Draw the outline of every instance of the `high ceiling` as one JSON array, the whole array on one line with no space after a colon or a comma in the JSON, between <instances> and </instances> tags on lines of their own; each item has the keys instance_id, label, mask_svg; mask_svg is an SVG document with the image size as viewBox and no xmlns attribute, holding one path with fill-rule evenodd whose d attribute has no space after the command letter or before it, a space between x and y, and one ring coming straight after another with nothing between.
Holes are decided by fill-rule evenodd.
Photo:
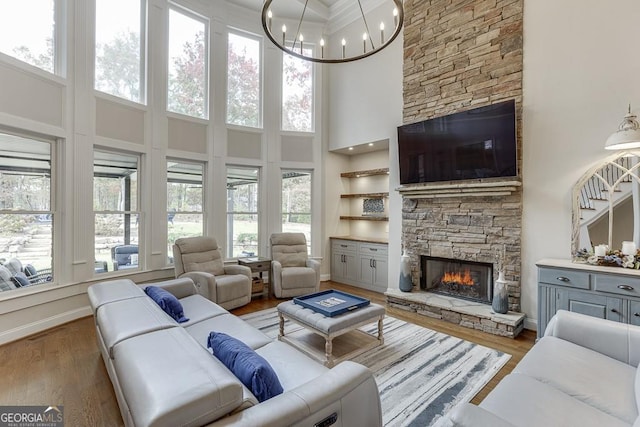
<instances>
[{"instance_id":1,"label":"high ceiling","mask_svg":"<svg viewBox=\"0 0 640 427\"><path fill-rule=\"evenodd\" d=\"M325 22L331 17L331 8L336 6L340 2L344 3L345 0L308 0L306 18L318 22ZM284 16L295 17L299 16L305 3L305 0L274 0L273 4L279 15ZM228 0L229 2L252 10L261 11L265 0Z\"/></svg>"}]
</instances>

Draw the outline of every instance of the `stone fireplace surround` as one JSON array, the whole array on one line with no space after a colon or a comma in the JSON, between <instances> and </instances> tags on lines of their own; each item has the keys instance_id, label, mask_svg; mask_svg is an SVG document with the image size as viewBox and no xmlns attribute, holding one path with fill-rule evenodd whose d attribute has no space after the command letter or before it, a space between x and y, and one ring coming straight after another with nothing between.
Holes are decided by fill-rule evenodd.
<instances>
[{"instance_id":1,"label":"stone fireplace surround","mask_svg":"<svg viewBox=\"0 0 640 427\"><path fill-rule=\"evenodd\" d=\"M524 315L520 314L521 295L520 291L521 235L521 187L518 181L489 181L509 190L495 192L490 196L482 186L461 183L448 186L436 185L422 185L402 187L398 190L403 194L402 225L402 242L411 260L413 290L409 293L392 290L387 291L387 301L390 306L449 321L467 327L499 335L515 337L523 330ZM421 256L427 256L493 264L494 271L498 270L496 254L504 253L503 264L509 292L509 314L499 315L492 312L490 305L470 302L442 296L420 290L421 268ZM459 189L467 189L462 194Z\"/></svg>"}]
</instances>

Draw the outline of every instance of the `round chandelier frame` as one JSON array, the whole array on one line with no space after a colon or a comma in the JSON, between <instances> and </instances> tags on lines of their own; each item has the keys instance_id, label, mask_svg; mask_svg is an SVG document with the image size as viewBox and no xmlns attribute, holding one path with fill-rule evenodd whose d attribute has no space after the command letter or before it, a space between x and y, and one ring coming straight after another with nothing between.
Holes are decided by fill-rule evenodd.
<instances>
[{"instance_id":1,"label":"round chandelier frame","mask_svg":"<svg viewBox=\"0 0 640 427\"><path fill-rule=\"evenodd\" d=\"M261 17L262 25L266 35L277 47L288 54L301 59L319 63L342 63L354 61L368 57L379 52L393 42L397 37L402 29L404 19L403 0L391 0L395 6L393 10L393 16L395 28L391 36L386 40L384 40L384 26L381 22L380 28L381 36L381 43L377 47L373 40L369 26L363 11L361 0L353 0L357 2L366 31L363 35L363 53L355 56L345 56L345 48L346 42L344 38L342 40L342 58L324 58L324 39L320 39L321 53L321 57L311 56L307 56L302 53L303 38L300 32L309 0L305 0L304 7L300 17L291 47L286 47L286 39L285 35L286 31L283 31L281 41L277 40L272 31L272 16L270 7L274 0L265 0L262 10ZM372 48L367 52L367 44ZM296 53L296 48L301 50ZM283 30L287 27L283 25Z\"/></svg>"}]
</instances>

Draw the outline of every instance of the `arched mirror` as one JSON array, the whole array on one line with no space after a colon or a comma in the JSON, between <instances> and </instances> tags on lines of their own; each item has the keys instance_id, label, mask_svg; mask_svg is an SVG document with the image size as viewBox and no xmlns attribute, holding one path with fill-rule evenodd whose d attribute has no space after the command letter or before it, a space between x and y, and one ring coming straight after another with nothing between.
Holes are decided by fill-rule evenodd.
<instances>
[{"instance_id":1,"label":"arched mirror","mask_svg":"<svg viewBox=\"0 0 640 427\"><path fill-rule=\"evenodd\" d=\"M585 261L577 256L578 251L585 249L589 252L594 253L595 246L606 245L612 250L619 249L623 246L622 242L635 242L635 247L640 248L640 161L640 152L628 151L621 151L608 158L603 162L595 166L582 176L573 188L572 237L572 257L575 261L579 260Z\"/></svg>"}]
</instances>

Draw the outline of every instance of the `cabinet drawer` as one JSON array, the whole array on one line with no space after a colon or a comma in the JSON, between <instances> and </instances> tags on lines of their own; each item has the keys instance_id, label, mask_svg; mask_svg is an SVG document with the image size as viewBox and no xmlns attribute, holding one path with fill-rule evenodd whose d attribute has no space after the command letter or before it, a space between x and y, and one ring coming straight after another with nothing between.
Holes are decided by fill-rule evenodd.
<instances>
[{"instance_id":1,"label":"cabinet drawer","mask_svg":"<svg viewBox=\"0 0 640 427\"><path fill-rule=\"evenodd\" d=\"M594 281L594 291L607 292L621 295L632 296L640 296L640 279L636 278L599 274L593 275Z\"/></svg>"},{"instance_id":2,"label":"cabinet drawer","mask_svg":"<svg viewBox=\"0 0 640 427\"><path fill-rule=\"evenodd\" d=\"M349 251L356 252L357 250L357 243L352 241L340 240L332 240L332 251Z\"/></svg>"},{"instance_id":3,"label":"cabinet drawer","mask_svg":"<svg viewBox=\"0 0 640 427\"><path fill-rule=\"evenodd\" d=\"M386 245L375 244L361 243L360 246L360 255L374 255L387 256L388 252L388 246Z\"/></svg>"},{"instance_id":4,"label":"cabinet drawer","mask_svg":"<svg viewBox=\"0 0 640 427\"><path fill-rule=\"evenodd\" d=\"M590 274L585 272L548 268L539 268L539 281L544 283L576 288L583 289L590 289Z\"/></svg>"}]
</instances>

